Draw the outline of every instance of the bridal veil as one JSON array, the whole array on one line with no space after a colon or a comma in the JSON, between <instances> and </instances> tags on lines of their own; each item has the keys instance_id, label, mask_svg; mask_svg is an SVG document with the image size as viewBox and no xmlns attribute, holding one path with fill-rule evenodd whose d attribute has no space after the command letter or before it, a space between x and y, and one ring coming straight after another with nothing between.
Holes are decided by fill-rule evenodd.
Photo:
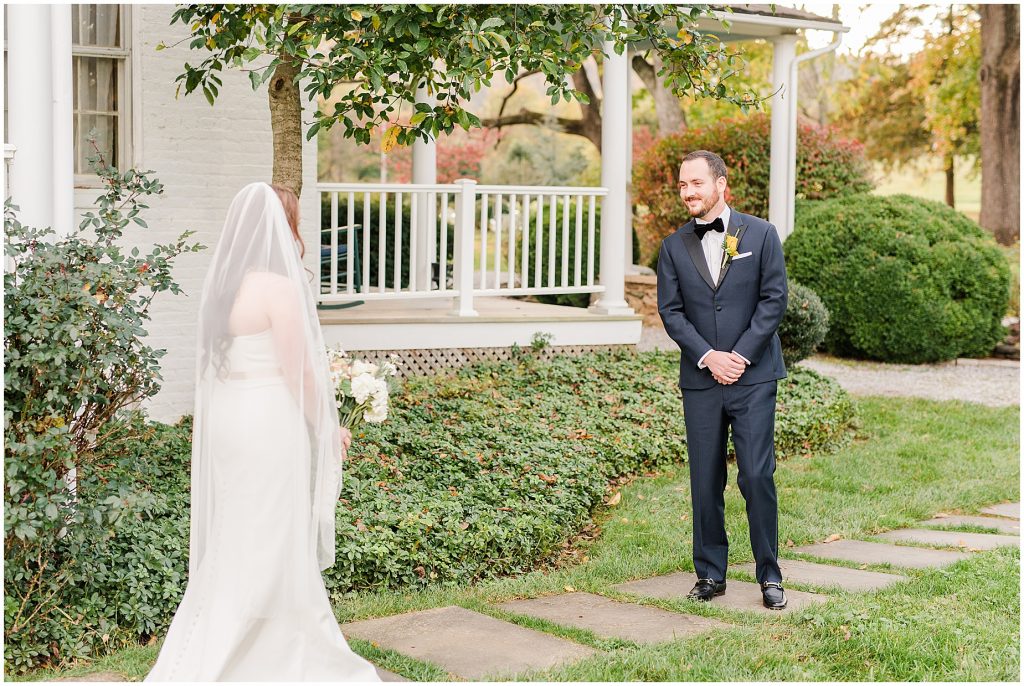
<instances>
[{"instance_id":1,"label":"bridal veil","mask_svg":"<svg viewBox=\"0 0 1024 686\"><path fill-rule=\"evenodd\" d=\"M275 275L285 290L293 291L295 331L288 331L290 344L276 347L284 378L305 419L309 442L295 447L303 453L295 467L305 472L299 476L309 484L311 509L309 518L316 559L321 570L333 564L335 551L335 511L341 484L341 451L336 406L329 380L326 352L317 316L314 296L284 209L274 189L265 183L253 183L243 188L232 201L201 295L197 343L197 363L192 455L192 508L189 571L194 574L210 543L214 501L213 469L215 442L211 440L214 419L211 402L216 385L232 374L228 350L233 341L228 326L237 293L246 275L255 272Z\"/></svg>"}]
</instances>

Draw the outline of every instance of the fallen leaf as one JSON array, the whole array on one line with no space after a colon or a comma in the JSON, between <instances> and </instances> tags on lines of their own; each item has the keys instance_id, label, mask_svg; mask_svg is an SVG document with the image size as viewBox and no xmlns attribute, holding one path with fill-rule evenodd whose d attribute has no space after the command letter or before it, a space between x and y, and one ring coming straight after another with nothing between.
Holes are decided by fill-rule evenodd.
<instances>
[{"instance_id":1,"label":"fallen leaf","mask_svg":"<svg viewBox=\"0 0 1024 686\"><path fill-rule=\"evenodd\" d=\"M824 540L825 543L829 543L841 540L842 536L839 534L833 534L829 536Z\"/></svg>"},{"instance_id":2,"label":"fallen leaf","mask_svg":"<svg viewBox=\"0 0 1024 686\"><path fill-rule=\"evenodd\" d=\"M569 585L567 585L563 587L565 591L571 593L576 592L576 590L573 586Z\"/></svg>"},{"instance_id":3,"label":"fallen leaf","mask_svg":"<svg viewBox=\"0 0 1024 686\"><path fill-rule=\"evenodd\" d=\"M793 547L796 545L795 544L791 539L787 539L785 544L787 548L788 547Z\"/></svg>"},{"instance_id":4,"label":"fallen leaf","mask_svg":"<svg viewBox=\"0 0 1024 686\"><path fill-rule=\"evenodd\" d=\"M941 512L934 515L934 518L948 518L950 515L946 513Z\"/></svg>"},{"instance_id":5,"label":"fallen leaf","mask_svg":"<svg viewBox=\"0 0 1024 686\"><path fill-rule=\"evenodd\" d=\"M680 520L683 521L687 520L688 519L688 515L684 514L680 516Z\"/></svg>"},{"instance_id":6,"label":"fallen leaf","mask_svg":"<svg viewBox=\"0 0 1024 686\"><path fill-rule=\"evenodd\" d=\"M849 641L851 637L851 633L849 629L846 625L840 625L840 629L843 633L843 641Z\"/></svg>"},{"instance_id":7,"label":"fallen leaf","mask_svg":"<svg viewBox=\"0 0 1024 686\"><path fill-rule=\"evenodd\" d=\"M618 504L621 500L621 492L617 492L611 496L607 501L607 505L614 506Z\"/></svg>"}]
</instances>

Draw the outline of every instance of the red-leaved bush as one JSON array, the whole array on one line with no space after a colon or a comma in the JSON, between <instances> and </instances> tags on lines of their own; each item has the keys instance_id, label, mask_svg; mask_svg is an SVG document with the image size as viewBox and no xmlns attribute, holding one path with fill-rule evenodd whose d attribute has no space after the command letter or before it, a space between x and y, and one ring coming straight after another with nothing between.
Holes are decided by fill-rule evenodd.
<instances>
[{"instance_id":1,"label":"red-leaved bush","mask_svg":"<svg viewBox=\"0 0 1024 686\"><path fill-rule=\"evenodd\" d=\"M722 157L728 168L727 202L739 211L767 218L770 164L770 117L763 112L723 121L705 128L688 130L659 139L641 155L637 155L633 173L633 200L647 209L635 222L643 263L651 264L655 261L661 240L689 220L688 212L679 197L676 184L680 162L688 152L700 149L713 151ZM868 163L861 143L840 138L834 129L802 120L798 125L796 194L798 199L827 199L870 190L873 186Z\"/></svg>"}]
</instances>

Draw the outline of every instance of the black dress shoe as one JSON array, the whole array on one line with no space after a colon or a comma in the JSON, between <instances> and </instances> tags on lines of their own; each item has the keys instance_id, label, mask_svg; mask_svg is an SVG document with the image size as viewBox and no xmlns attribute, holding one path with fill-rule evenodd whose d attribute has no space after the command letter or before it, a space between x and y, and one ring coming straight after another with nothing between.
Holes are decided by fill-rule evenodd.
<instances>
[{"instance_id":1,"label":"black dress shoe","mask_svg":"<svg viewBox=\"0 0 1024 686\"><path fill-rule=\"evenodd\" d=\"M718 582L711 579L698 579L697 583L689 593L687 597L696 600L706 602L711 600L716 596L723 595L726 590L726 581Z\"/></svg>"},{"instance_id":2,"label":"black dress shoe","mask_svg":"<svg viewBox=\"0 0 1024 686\"><path fill-rule=\"evenodd\" d=\"M783 610L787 605L787 599L781 582L766 582L761 584L763 599L763 603L766 608L774 610Z\"/></svg>"}]
</instances>

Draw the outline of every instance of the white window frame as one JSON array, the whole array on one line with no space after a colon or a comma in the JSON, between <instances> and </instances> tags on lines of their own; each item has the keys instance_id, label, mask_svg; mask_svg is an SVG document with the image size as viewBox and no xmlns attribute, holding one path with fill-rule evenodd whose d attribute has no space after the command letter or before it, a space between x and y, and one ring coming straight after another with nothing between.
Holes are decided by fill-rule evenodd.
<instances>
[{"instance_id":1,"label":"white window frame","mask_svg":"<svg viewBox=\"0 0 1024 686\"><path fill-rule=\"evenodd\" d=\"M132 166L134 161L133 150L133 136L134 126L132 89L130 85L132 81L133 61L132 47L134 36L132 17L132 6L125 4L118 4L122 46L115 48L108 47L72 45L72 59L79 57L88 57L111 58L117 60L117 95L119 106L116 131L118 152L118 159L107 161L123 171ZM99 188L101 184L98 175L90 173L75 173L74 182L76 188ZM76 137L73 144L75 147L74 154L77 161L79 139ZM80 116L73 111L72 117ZM77 103L73 103L73 108L77 108ZM73 71L72 78L76 78Z\"/></svg>"}]
</instances>

